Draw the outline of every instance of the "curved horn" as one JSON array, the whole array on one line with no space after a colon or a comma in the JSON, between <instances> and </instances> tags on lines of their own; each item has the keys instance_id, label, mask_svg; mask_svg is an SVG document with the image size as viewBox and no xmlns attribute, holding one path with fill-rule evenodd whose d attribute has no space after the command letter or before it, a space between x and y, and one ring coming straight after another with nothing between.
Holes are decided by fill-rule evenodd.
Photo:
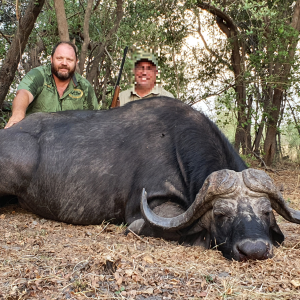
<instances>
[{"instance_id":1,"label":"curved horn","mask_svg":"<svg viewBox=\"0 0 300 300\"><path fill-rule=\"evenodd\" d=\"M199 192L196 197L192 205L183 213L175 217L169 218L160 217L153 212L150 208L147 201L147 194L144 188L142 194L141 207L141 211L145 219L151 224L158 227L168 230L178 230L187 226L191 224L205 214L208 210L212 208L212 200L218 195L229 193L233 192L236 188L236 184L237 177L235 172L231 170L221 170L212 173L208 176Z\"/></svg>"},{"instance_id":2,"label":"curved horn","mask_svg":"<svg viewBox=\"0 0 300 300\"><path fill-rule=\"evenodd\" d=\"M289 207L279 191L277 189L273 181L264 171L252 169L249 169L242 171L243 180L247 187L254 191L259 192L267 193L269 196L272 208L279 214L284 217L288 221L296 223L300 223L300 211L295 210Z\"/></svg>"}]
</instances>

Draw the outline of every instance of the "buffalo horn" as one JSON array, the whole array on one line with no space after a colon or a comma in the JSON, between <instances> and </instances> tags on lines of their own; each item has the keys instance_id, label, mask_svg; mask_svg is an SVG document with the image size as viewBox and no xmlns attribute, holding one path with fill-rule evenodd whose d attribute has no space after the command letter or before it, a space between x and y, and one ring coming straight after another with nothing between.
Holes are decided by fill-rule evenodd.
<instances>
[{"instance_id":1,"label":"buffalo horn","mask_svg":"<svg viewBox=\"0 0 300 300\"><path fill-rule=\"evenodd\" d=\"M208 210L212 208L213 204L213 199L218 195L220 195L233 192L236 188L236 184L237 176L235 172L230 170L221 170L212 173L208 176L199 192L196 196L195 200L189 208L183 213L175 217L170 218L166 218L156 215L150 208L147 201L147 194L144 188L142 194L141 207L141 211L144 217L151 225L162 228L168 230L178 230L184 228L188 226L205 214Z\"/></svg>"},{"instance_id":2,"label":"buffalo horn","mask_svg":"<svg viewBox=\"0 0 300 300\"><path fill-rule=\"evenodd\" d=\"M247 169L242 172L244 182L248 188L254 191L268 194L273 209L287 220L294 223L300 223L300 211L295 210L289 207L279 191L276 187L272 180L264 171L252 169Z\"/></svg>"}]
</instances>

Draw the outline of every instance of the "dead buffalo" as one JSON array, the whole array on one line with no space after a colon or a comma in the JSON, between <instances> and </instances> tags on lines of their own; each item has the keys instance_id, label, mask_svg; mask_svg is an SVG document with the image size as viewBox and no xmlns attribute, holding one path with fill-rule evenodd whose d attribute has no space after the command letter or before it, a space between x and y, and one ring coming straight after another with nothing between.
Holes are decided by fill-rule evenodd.
<instances>
[{"instance_id":1,"label":"dead buffalo","mask_svg":"<svg viewBox=\"0 0 300 300\"><path fill-rule=\"evenodd\" d=\"M17 195L21 206L45 218L76 224L98 224L105 220L128 223L129 229L139 234L166 238L188 244L199 245L209 248L216 245L226 258L238 260L251 259L264 259L272 256L272 247L283 242L284 237L274 218L272 208L289 221L300 223L300 214L288 207L268 175L263 172L247 168L245 164L222 133L206 116L177 100L162 97L137 101L120 108L107 111L73 111L57 113L36 113L10 128L0 132L0 195Z\"/></svg>"}]
</instances>

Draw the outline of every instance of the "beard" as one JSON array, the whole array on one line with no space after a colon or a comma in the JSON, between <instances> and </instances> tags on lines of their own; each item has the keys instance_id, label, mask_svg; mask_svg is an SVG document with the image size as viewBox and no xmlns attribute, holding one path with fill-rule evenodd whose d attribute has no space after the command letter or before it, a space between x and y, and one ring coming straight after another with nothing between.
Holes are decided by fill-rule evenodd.
<instances>
[{"instance_id":1,"label":"beard","mask_svg":"<svg viewBox=\"0 0 300 300\"><path fill-rule=\"evenodd\" d=\"M68 69L68 71L69 72L65 73L60 72L58 67L55 67L53 63L51 63L51 69L52 75L53 73L56 77L62 81L66 81L69 80L73 76L75 72L76 66L72 69ZM66 69L65 67L64 69Z\"/></svg>"}]
</instances>

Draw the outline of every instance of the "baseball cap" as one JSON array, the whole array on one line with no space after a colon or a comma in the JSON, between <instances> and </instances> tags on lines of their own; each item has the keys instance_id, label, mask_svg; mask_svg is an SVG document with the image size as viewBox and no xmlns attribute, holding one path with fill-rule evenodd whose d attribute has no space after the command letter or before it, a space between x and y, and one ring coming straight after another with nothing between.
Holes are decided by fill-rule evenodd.
<instances>
[{"instance_id":1,"label":"baseball cap","mask_svg":"<svg viewBox=\"0 0 300 300\"><path fill-rule=\"evenodd\" d=\"M154 54L147 52L141 52L137 53L134 57L134 66L140 61L147 61L151 62L156 66L158 66L157 60L155 56L154 55Z\"/></svg>"}]
</instances>

